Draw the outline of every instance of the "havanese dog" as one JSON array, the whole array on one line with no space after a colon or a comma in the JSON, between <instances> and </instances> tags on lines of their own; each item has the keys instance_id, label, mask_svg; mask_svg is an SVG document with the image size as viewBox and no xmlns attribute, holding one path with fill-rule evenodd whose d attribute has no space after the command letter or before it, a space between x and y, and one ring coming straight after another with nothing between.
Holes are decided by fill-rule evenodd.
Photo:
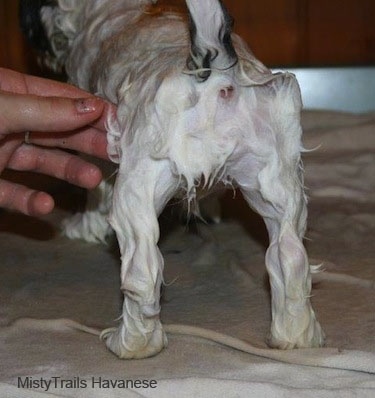
<instances>
[{"instance_id":1,"label":"havanese dog","mask_svg":"<svg viewBox=\"0 0 375 398\"><path fill-rule=\"evenodd\" d=\"M144 0L42 0L22 2L24 20L30 24L25 29L34 42L43 30L48 39L40 42L48 56L50 64L56 68L63 65L71 83L117 104L117 115L108 120L108 154L118 168L114 185L104 181L89 199L86 212L76 215L65 223L65 233L70 237L102 242L113 229L116 233L121 253L121 288L124 295L123 310L119 327L106 330L101 334L108 348L121 358L143 358L157 354L168 343L160 319L160 291L163 278L163 258L158 248L159 232L158 217L170 199L181 191L189 206L199 199L198 190L208 191L219 184L238 187L251 208L263 217L269 234L269 245L265 259L272 293L272 321L268 345L281 349L321 346L325 338L310 303L311 270L303 243L307 214L303 180L301 129L300 122L301 100L299 87L294 75L287 73L273 73L257 60L240 37L232 33L232 20L221 0L187 0L179 9L166 1ZM24 17L33 10L33 18Z\"/></svg>"}]
</instances>

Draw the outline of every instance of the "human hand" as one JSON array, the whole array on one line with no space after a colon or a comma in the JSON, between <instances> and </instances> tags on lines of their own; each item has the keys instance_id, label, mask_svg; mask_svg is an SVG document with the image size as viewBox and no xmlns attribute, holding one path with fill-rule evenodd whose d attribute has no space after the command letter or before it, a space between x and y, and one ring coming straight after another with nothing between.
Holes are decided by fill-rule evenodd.
<instances>
[{"instance_id":1,"label":"human hand","mask_svg":"<svg viewBox=\"0 0 375 398\"><path fill-rule=\"evenodd\" d=\"M5 169L24 171L32 171L52 176L85 188L93 188L101 181L102 175L98 168L76 156L60 149L71 149L108 160L106 148L107 142L104 124L109 112L114 112L114 107L100 99L71 85L26 75L0 68L0 173ZM53 198L46 193L33 190L24 186L0 179L0 207L16 210L29 215L40 215L49 213L54 207ZM26 131L34 131L30 136L30 144L25 143L24 139Z\"/></svg>"}]
</instances>

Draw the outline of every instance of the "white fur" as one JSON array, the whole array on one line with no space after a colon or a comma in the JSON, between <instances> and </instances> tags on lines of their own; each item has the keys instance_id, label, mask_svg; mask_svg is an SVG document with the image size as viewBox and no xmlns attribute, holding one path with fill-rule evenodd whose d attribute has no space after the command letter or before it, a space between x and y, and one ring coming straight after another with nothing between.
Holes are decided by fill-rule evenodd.
<instances>
[{"instance_id":1,"label":"white fur","mask_svg":"<svg viewBox=\"0 0 375 398\"><path fill-rule=\"evenodd\" d=\"M270 236L270 244L266 256L266 266L269 274L272 293L272 320L269 344L276 348L315 347L323 344L323 334L310 303L311 281L310 268L302 241L307 217L300 153L302 149L300 119L301 101L299 88L294 76L287 73L273 74L254 57L240 38L232 35L238 61L229 65L226 54L212 61L208 76L187 67L187 59L191 57L186 18L148 1L59 0L60 9L43 8L43 16L55 49L59 40L68 45L58 50L58 63L64 63L71 82L118 104L117 119L108 122L108 152L119 168L113 194L102 195L104 202L88 212L65 225L67 235L88 240L104 240L109 230L105 220L107 210L111 209L108 220L117 235L121 252L121 277L124 300L122 322L119 328L104 333L107 346L121 358L140 358L154 355L166 345L166 338L159 320L163 259L157 245L159 237L158 215L177 191L184 191L189 202L195 199L197 185L211 187L221 181L228 182L239 187L250 206L263 216ZM189 0L188 5L199 20L206 22L208 40L199 36L200 41L220 48L214 39L223 19L217 14L210 16L211 5L221 12L217 0ZM107 193L108 186L103 185L99 189Z\"/></svg>"}]
</instances>

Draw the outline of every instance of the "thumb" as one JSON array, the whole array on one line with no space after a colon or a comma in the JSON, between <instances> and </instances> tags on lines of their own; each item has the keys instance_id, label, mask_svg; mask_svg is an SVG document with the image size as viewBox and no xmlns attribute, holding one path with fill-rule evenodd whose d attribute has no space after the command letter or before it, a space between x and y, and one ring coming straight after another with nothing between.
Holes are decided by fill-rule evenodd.
<instances>
[{"instance_id":1,"label":"thumb","mask_svg":"<svg viewBox=\"0 0 375 398\"><path fill-rule=\"evenodd\" d=\"M53 132L70 131L84 126L92 122L101 116L104 108L104 102L100 99L96 97L92 97L77 99L57 97L45 97L33 95L24 95L5 92L0 92L0 134L7 134L28 131Z\"/></svg>"}]
</instances>

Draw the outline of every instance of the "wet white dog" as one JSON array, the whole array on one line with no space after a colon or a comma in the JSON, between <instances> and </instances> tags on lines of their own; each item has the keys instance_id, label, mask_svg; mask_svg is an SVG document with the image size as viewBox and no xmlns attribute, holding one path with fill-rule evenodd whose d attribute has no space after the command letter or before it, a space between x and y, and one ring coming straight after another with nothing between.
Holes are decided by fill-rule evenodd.
<instances>
[{"instance_id":1,"label":"wet white dog","mask_svg":"<svg viewBox=\"0 0 375 398\"><path fill-rule=\"evenodd\" d=\"M57 64L64 64L71 82L118 104L117 120L108 120L108 153L119 168L114 187L104 182L99 189L100 203L91 197L87 212L76 216L66 224L67 236L89 240L103 240L113 227L118 238L122 262L121 277L124 300L121 326L102 333L108 348L122 358L142 358L157 354L166 344L166 337L159 318L160 306L159 302L163 268L163 259L157 245L159 237L158 217L168 201L182 189L188 202L195 201L197 187L211 188L221 182L239 187L249 205L263 217L269 233L270 244L265 259L272 292L272 321L269 345L276 348L315 347L323 344L323 334L310 303L311 271L302 241L307 217L301 161L300 92L295 77L287 73L273 74L255 58L240 38L231 34L232 21L220 0L186 0L189 18L164 2L145 0L48 0L40 10Z\"/></svg>"}]
</instances>

